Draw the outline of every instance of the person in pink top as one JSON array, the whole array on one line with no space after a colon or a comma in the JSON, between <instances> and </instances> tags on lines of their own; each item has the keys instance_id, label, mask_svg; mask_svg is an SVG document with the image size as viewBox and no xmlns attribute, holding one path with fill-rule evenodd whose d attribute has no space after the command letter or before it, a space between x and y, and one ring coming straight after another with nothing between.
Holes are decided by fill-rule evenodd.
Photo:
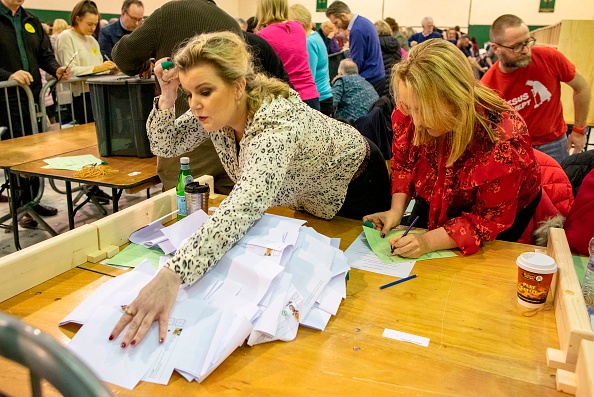
<instances>
[{"instance_id":1,"label":"person in pink top","mask_svg":"<svg viewBox=\"0 0 594 397\"><path fill-rule=\"evenodd\" d=\"M287 0L258 0L256 14L259 24L257 34L269 42L282 61L291 83L303 101L316 110L320 110L319 95L309 65L305 30L299 21L288 21L289 8Z\"/></svg>"}]
</instances>

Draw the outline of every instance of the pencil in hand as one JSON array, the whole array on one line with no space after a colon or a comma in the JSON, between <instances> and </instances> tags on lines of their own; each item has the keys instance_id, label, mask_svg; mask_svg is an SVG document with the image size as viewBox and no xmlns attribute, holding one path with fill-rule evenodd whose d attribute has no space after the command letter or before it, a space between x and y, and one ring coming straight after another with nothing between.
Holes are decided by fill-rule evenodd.
<instances>
[{"instance_id":1,"label":"pencil in hand","mask_svg":"<svg viewBox=\"0 0 594 397\"><path fill-rule=\"evenodd\" d=\"M406 236L414 226L419 219L419 215L417 215L413 221L411 223L406 230L402 235L401 238ZM391 252L393 255L395 249L392 245L391 248Z\"/></svg>"}]
</instances>

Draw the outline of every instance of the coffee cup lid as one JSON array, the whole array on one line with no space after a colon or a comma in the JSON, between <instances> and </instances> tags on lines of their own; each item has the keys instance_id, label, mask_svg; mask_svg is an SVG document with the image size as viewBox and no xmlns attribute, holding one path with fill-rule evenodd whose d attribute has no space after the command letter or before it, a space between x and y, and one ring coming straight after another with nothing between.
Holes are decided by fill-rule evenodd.
<instances>
[{"instance_id":1,"label":"coffee cup lid","mask_svg":"<svg viewBox=\"0 0 594 397\"><path fill-rule=\"evenodd\" d=\"M204 193L209 192L209 188L208 184L201 184L198 182L191 182L185 185L184 191L187 193Z\"/></svg>"},{"instance_id":2,"label":"coffee cup lid","mask_svg":"<svg viewBox=\"0 0 594 397\"><path fill-rule=\"evenodd\" d=\"M536 273L543 274L548 274L553 273L557 270L557 266L554 259L547 255L541 253L531 252L525 252L520 255L517 259L517 265L525 270Z\"/></svg>"}]
</instances>

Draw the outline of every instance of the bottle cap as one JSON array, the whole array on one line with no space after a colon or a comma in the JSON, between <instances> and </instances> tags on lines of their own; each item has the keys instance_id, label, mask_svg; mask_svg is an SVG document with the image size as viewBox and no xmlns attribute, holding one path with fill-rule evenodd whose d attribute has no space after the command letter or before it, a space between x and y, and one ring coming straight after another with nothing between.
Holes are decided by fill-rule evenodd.
<instances>
[{"instance_id":1,"label":"bottle cap","mask_svg":"<svg viewBox=\"0 0 594 397\"><path fill-rule=\"evenodd\" d=\"M183 164L189 164L190 159L188 158L190 157L181 157L180 159L180 163Z\"/></svg>"},{"instance_id":2,"label":"bottle cap","mask_svg":"<svg viewBox=\"0 0 594 397\"><path fill-rule=\"evenodd\" d=\"M172 69L174 66L173 62L169 60L161 63L161 65L164 71L165 70Z\"/></svg>"},{"instance_id":3,"label":"bottle cap","mask_svg":"<svg viewBox=\"0 0 594 397\"><path fill-rule=\"evenodd\" d=\"M191 182L187 184L186 185L184 189L185 193L195 194L196 193L205 193L210 191L208 184L201 185L199 182Z\"/></svg>"}]
</instances>

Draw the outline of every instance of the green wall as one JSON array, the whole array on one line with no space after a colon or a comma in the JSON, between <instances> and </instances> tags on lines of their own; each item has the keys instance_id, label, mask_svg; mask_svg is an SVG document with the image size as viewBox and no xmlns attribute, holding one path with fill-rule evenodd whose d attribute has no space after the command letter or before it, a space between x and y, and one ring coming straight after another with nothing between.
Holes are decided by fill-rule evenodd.
<instances>
[{"instance_id":1,"label":"green wall","mask_svg":"<svg viewBox=\"0 0 594 397\"><path fill-rule=\"evenodd\" d=\"M476 38L479 44L479 48L483 48L484 44L489 41L489 35L490 25L470 25L468 31L468 36ZM529 26L530 31L543 27L543 25L538 26Z\"/></svg>"}]
</instances>

